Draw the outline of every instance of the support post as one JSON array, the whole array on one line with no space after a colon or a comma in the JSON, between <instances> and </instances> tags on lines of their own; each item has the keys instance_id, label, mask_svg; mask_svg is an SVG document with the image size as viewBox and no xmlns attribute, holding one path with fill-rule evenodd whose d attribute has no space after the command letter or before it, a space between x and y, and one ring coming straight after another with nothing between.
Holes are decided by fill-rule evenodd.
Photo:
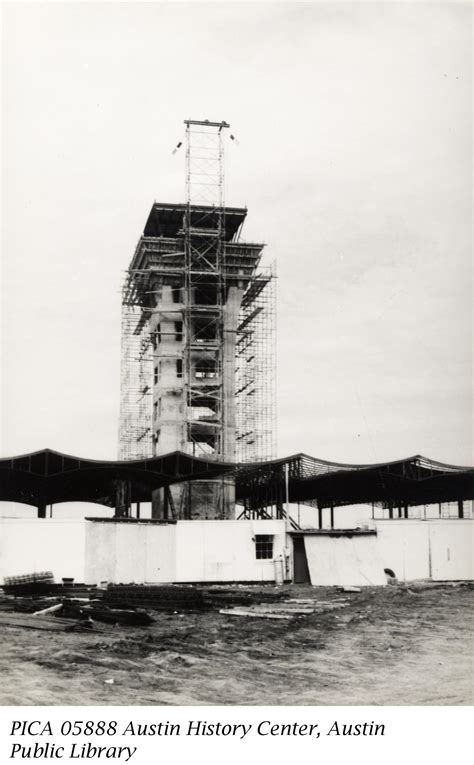
<instances>
[{"instance_id":1,"label":"support post","mask_svg":"<svg viewBox=\"0 0 474 765\"><path fill-rule=\"evenodd\" d=\"M333 529L334 529L334 506L331 505L330 510L330 528Z\"/></svg>"},{"instance_id":2,"label":"support post","mask_svg":"<svg viewBox=\"0 0 474 765\"><path fill-rule=\"evenodd\" d=\"M463 501L461 500L459 501L458 502L458 517L459 519L463 519L464 518L464 514Z\"/></svg>"},{"instance_id":3,"label":"support post","mask_svg":"<svg viewBox=\"0 0 474 765\"><path fill-rule=\"evenodd\" d=\"M37 517L43 519L47 518L46 517L46 507L47 507L46 503L42 503L37 505Z\"/></svg>"},{"instance_id":4,"label":"support post","mask_svg":"<svg viewBox=\"0 0 474 765\"><path fill-rule=\"evenodd\" d=\"M318 523L319 529L322 529L323 525L322 508L318 506Z\"/></svg>"},{"instance_id":5,"label":"support post","mask_svg":"<svg viewBox=\"0 0 474 765\"><path fill-rule=\"evenodd\" d=\"M137 519L140 519L140 502L137 502L136 505L136 515Z\"/></svg>"},{"instance_id":6,"label":"support post","mask_svg":"<svg viewBox=\"0 0 474 765\"><path fill-rule=\"evenodd\" d=\"M284 516L284 510L283 499L282 495L283 493L280 486L278 486L277 489L276 512L276 517L281 520Z\"/></svg>"},{"instance_id":7,"label":"support post","mask_svg":"<svg viewBox=\"0 0 474 765\"><path fill-rule=\"evenodd\" d=\"M130 516L130 482L124 479L120 479L116 481L116 495L115 512L114 517L119 518L125 518Z\"/></svg>"}]
</instances>

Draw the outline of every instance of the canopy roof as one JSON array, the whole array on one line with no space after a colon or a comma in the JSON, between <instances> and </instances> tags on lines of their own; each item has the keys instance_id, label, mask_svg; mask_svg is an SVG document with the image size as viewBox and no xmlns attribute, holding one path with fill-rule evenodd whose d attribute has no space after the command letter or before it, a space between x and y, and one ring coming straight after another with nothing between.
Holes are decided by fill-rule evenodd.
<instances>
[{"instance_id":1,"label":"canopy roof","mask_svg":"<svg viewBox=\"0 0 474 765\"><path fill-rule=\"evenodd\" d=\"M34 505L76 501L93 502L110 506L115 506L117 480L126 480L130 482L130 498L132 502L150 501L152 490L178 482L217 477L234 469L233 464L219 463L194 457L181 452L175 452L158 457L129 461L104 461L84 459L47 449L37 452L0 460L0 501L14 501Z\"/></svg>"},{"instance_id":2,"label":"canopy roof","mask_svg":"<svg viewBox=\"0 0 474 765\"><path fill-rule=\"evenodd\" d=\"M135 502L150 501L152 490L171 484L199 479L214 479L231 472L236 473L236 499L257 510L286 500L286 473L288 477L289 500L324 507L373 502L388 505L415 505L474 499L474 468L445 464L417 455L403 460L373 464L348 464L324 461L301 453L289 457L266 462L241 464L225 463L193 457L182 452L175 452L156 457L130 461L104 461L84 459L47 449L0 460L0 501L13 501L36 505L75 501L94 502L114 507L118 479L130 482L130 501Z\"/></svg>"},{"instance_id":3,"label":"canopy roof","mask_svg":"<svg viewBox=\"0 0 474 765\"><path fill-rule=\"evenodd\" d=\"M155 237L176 238L183 230L183 217L188 205L181 203L158 203L154 202L144 228L144 237ZM190 223L194 228L208 228L217 226L217 208L206 205L190 205L191 218ZM244 221L247 214L247 208L224 207L224 225L225 233L224 237L226 241L231 241Z\"/></svg>"},{"instance_id":4,"label":"canopy roof","mask_svg":"<svg viewBox=\"0 0 474 765\"><path fill-rule=\"evenodd\" d=\"M288 472L289 501L307 503L323 507L375 502L387 505L416 505L474 499L474 468L451 465L432 460L419 455L391 462L371 464L350 464L330 462L301 453L282 459L239 466L237 481L237 500L256 508L269 506L285 498L285 476Z\"/></svg>"}]
</instances>

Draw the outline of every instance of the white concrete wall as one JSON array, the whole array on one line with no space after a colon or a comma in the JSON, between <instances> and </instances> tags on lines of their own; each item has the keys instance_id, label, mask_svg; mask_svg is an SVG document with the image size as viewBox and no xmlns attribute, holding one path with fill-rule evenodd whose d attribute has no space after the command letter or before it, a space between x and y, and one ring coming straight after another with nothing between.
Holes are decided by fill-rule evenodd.
<instances>
[{"instance_id":1,"label":"white concrete wall","mask_svg":"<svg viewBox=\"0 0 474 765\"><path fill-rule=\"evenodd\" d=\"M111 523L89 522L86 531L86 575L88 583L97 583L104 581L116 583L175 582L175 548L176 526L170 525L143 523Z\"/></svg>"},{"instance_id":2,"label":"white concrete wall","mask_svg":"<svg viewBox=\"0 0 474 765\"><path fill-rule=\"evenodd\" d=\"M254 535L259 534L274 534L274 558L285 554L285 521L180 521L176 524L141 524L89 522L87 529L86 562L86 577L88 582L97 583L104 580L117 583L216 581L273 581L275 577L275 565L273 560L256 560Z\"/></svg>"},{"instance_id":3,"label":"white concrete wall","mask_svg":"<svg viewBox=\"0 0 474 765\"><path fill-rule=\"evenodd\" d=\"M270 534L274 536L273 554L275 558L285 553L285 522L280 520L256 521L181 521L177 523L176 582L193 581L273 581L275 577L275 565L273 560L257 560L255 553L255 535Z\"/></svg>"},{"instance_id":4,"label":"white concrete wall","mask_svg":"<svg viewBox=\"0 0 474 765\"><path fill-rule=\"evenodd\" d=\"M85 531L87 522L83 520L39 519L10 519L0 518L0 578L2 582L5 577L44 571L52 571L56 582L61 582L62 577L74 577L76 582L84 582L85 572Z\"/></svg>"},{"instance_id":5,"label":"white concrete wall","mask_svg":"<svg viewBox=\"0 0 474 765\"><path fill-rule=\"evenodd\" d=\"M429 548L429 531L428 522L424 523L408 520L394 520L390 521L379 521L376 525L378 536L378 544L383 567L391 569L395 574L398 580L403 581L422 579L428 579L430 575Z\"/></svg>"},{"instance_id":6,"label":"white concrete wall","mask_svg":"<svg viewBox=\"0 0 474 765\"><path fill-rule=\"evenodd\" d=\"M365 586L386 585L386 580L377 542L377 537L373 535L355 535L348 537L344 536L320 535L306 535L304 541L311 582L312 586Z\"/></svg>"},{"instance_id":7,"label":"white concrete wall","mask_svg":"<svg viewBox=\"0 0 474 765\"><path fill-rule=\"evenodd\" d=\"M406 581L427 578L440 581L445 580L473 580L473 538L474 524L472 520L429 520L425 521L409 520L377 521L378 541L380 553L384 568L391 568L399 580Z\"/></svg>"},{"instance_id":8,"label":"white concrete wall","mask_svg":"<svg viewBox=\"0 0 474 765\"><path fill-rule=\"evenodd\" d=\"M97 583L104 580L112 582L257 581L274 581L275 565L273 560L256 560L254 538L256 534L272 534L274 538L274 558L285 554L285 546L291 547L291 542L286 540L284 521L180 521L175 525L122 523L51 519L0 519L0 578L51 569L58 583L64 577L74 577L76 582ZM435 580L473 580L473 542L474 522L470 520L439 521L394 520L377 522L378 537L359 537L357 543L344 546L338 538L331 540L337 547L316 547L311 552L313 584L365 583L354 579L353 573L356 563L363 579L373 579L371 565L392 569L400 581L407 581L431 577Z\"/></svg>"},{"instance_id":9,"label":"white concrete wall","mask_svg":"<svg viewBox=\"0 0 474 765\"><path fill-rule=\"evenodd\" d=\"M474 576L474 524L472 520L465 521L443 521L430 525L431 568L433 581L449 580L472 580Z\"/></svg>"}]
</instances>

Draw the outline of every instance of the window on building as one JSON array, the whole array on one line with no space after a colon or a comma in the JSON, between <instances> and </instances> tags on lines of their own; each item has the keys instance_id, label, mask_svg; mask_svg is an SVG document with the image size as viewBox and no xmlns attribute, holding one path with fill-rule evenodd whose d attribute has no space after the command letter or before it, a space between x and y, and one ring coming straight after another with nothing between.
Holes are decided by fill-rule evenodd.
<instances>
[{"instance_id":1,"label":"window on building","mask_svg":"<svg viewBox=\"0 0 474 765\"><path fill-rule=\"evenodd\" d=\"M155 385L158 383L159 375L158 370L158 366L155 366L154 371L154 383Z\"/></svg>"},{"instance_id":2,"label":"window on building","mask_svg":"<svg viewBox=\"0 0 474 765\"><path fill-rule=\"evenodd\" d=\"M218 377L217 366L216 360L212 359L200 359L196 362L195 369L195 377L199 379L212 379Z\"/></svg>"},{"instance_id":3,"label":"window on building","mask_svg":"<svg viewBox=\"0 0 474 765\"><path fill-rule=\"evenodd\" d=\"M217 285L208 283L205 285L198 285L194 288L193 293L193 301L195 305L217 305L218 301L218 296Z\"/></svg>"},{"instance_id":4,"label":"window on building","mask_svg":"<svg viewBox=\"0 0 474 765\"><path fill-rule=\"evenodd\" d=\"M159 322L156 327L156 342L159 343L161 342L161 325Z\"/></svg>"},{"instance_id":5,"label":"window on building","mask_svg":"<svg viewBox=\"0 0 474 765\"><path fill-rule=\"evenodd\" d=\"M182 321L179 321L175 322L175 340L179 342L182 341L183 335L183 323Z\"/></svg>"},{"instance_id":6,"label":"window on building","mask_svg":"<svg viewBox=\"0 0 474 765\"><path fill-rule=\"evenodd\" d=\"M156 402L154 402L153 407L153 419L155 420L157 419L158 409L158 403Z\"/></svg>"},{"instance_id":7,"label":"window on building","mask_svg":"<svg viewBox=\"0 0 474 765\"><path fill-rule=\"evenodd\" d=\"M176 362L176 369L178 379L183 377L183 360L181 359L177 359Z\"/></svg>"},{"instance_id":8,"label":"window on building","mask_svg":"<svg viewBox=\"0 0 474 765\"><path fill-rule=\"evenodd\" d=\"M216 340L217 325L215 320L203 319L194 319L192 327L192 336L193 342L202 344L211 342Z\"/></svg>"},{"instance_id":9,"label":"window on building","mask_svg":"<svg viewBox=\"0 0 474 765\"><path fill-rule=\"evenodd\" d=\"M273 559L273 535L255 535L255 541L256 559Z\"/></svg>"},{"instance_id":10,"label":"window on building","mask_svg":"<svg viewBox=\"0 0 474 765\"><path fill-rule=\"evenodd\" d=\"M181 288L179 287L172 287L172 299L174 303L178 303L181 302Z\"/></svg>"}]
</instances>

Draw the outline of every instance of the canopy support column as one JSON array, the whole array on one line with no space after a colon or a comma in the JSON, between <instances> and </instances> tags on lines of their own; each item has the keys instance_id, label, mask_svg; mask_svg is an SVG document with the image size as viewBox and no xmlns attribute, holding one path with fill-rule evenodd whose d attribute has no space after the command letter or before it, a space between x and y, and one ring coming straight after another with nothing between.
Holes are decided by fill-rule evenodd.
<instances>
[{"instance_id":1,"label":"canopy support column","mask_svg":"<svg viewBox=\"0 0 474 765\"><path fill-rule=\"evenodd\" d=\"M116 491L115 512L114 517L119 518L125 518L130 517L130 481L125 479L119 479L116 483Z\"/></svg>"},{"instance_id":2,"label":"canopy support column","mask_svg":"<svg viewBox=\"0 0 474 765\"><path fill-rule=\"evenodd\" d=\"M167 520L169 515L169 487L168 485L164 487L164 497L163 512L163 516L165 520Z\"/></svg>"}]
</instances>

